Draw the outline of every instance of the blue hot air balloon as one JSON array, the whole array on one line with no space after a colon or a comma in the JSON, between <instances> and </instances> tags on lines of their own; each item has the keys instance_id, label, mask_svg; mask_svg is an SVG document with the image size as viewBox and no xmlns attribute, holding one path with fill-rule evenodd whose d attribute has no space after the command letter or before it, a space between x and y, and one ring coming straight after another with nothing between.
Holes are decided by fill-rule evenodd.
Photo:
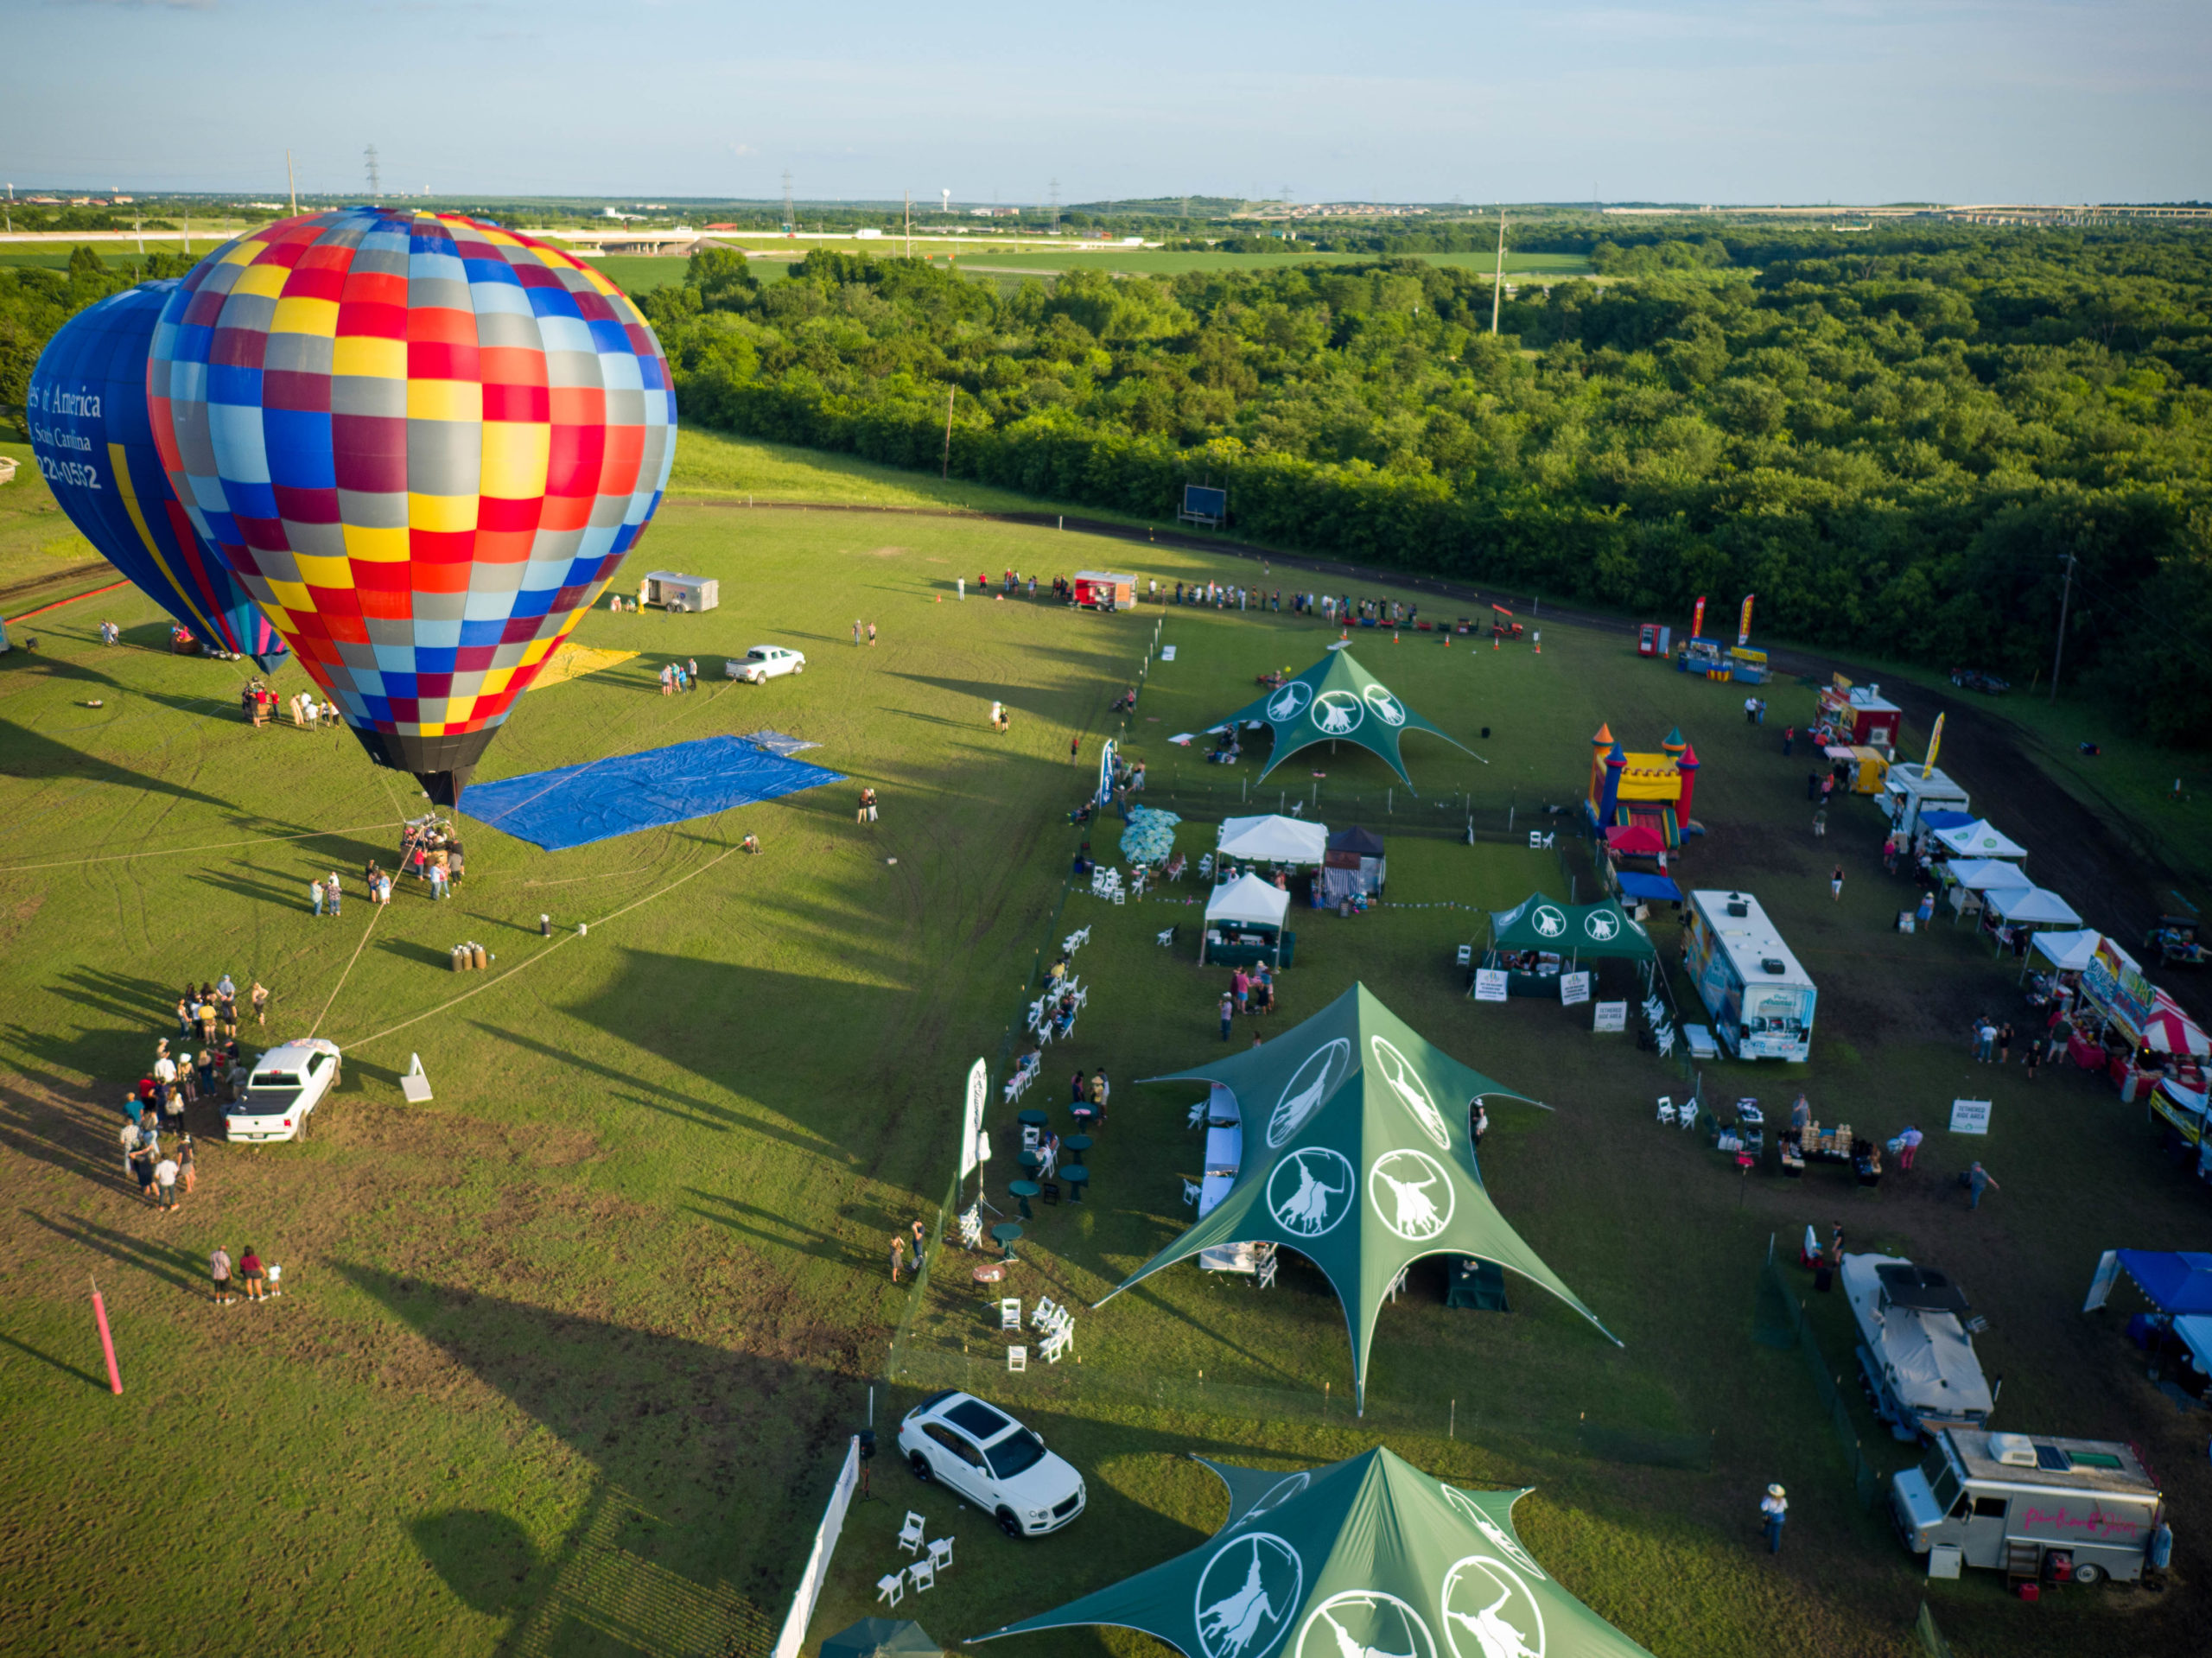
<instances>
[{"instance_id":1,"label":"blue hot air balloon","mask_svg":"<svg viewBox=\"0 0 2212 1658\"><path fill-rule=\"evenodd\" d=\"M29 383L27 407L34 451L41 473L70 520L99 552L209 649L253 657L264 669L286 652L286 645L218 554L199 536L173 492L149 421L145 371L152 336L176 281L151 281L88 308L66 322L44 348Z\"/></svg>"}]
</instances>

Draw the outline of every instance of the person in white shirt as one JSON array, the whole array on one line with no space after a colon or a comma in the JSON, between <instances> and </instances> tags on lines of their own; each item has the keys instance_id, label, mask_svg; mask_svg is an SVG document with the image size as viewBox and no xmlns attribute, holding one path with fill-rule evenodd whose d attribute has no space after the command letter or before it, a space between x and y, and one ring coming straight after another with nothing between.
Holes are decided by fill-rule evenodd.
<instances>
[{"instance_id":1,"label":"person in white shirt","mask_svg":"<svg viewBox=\"0 0 2212 1658\"><path fill-rule=\"evenodd\" d=\"M152 1073L156 1082L165 1089L169 1084L176 1081L178 1073L177 1063L167 1053L165 1045L163 1050L159 1053L154 1064Z\"/></svg>"},{"instance_id":2,"label":"person in white shirt","mask_svg":"<svg viewBox=\"0 0 2212 1658\"><path fill-rule=\"evenodd\" d=\"M175 1189L179 1165L171 1157L165 1157L156 1166L155 1177L159 1204L165 1212L173 1211L177 1206Z\"/></svg>"},{"instance_id":3,"label":"person in white shirt","mask_svg":"<svg viewBox=\"0 0 2212 1658\"><path fill-rule=\"evenodd\" d=\"M1770 1483L1759 1507L1764 1534L1771 1553L1778 1553L1788 1508L1785 1489L1779 1483Z\"/></svg>"}]
</instances>

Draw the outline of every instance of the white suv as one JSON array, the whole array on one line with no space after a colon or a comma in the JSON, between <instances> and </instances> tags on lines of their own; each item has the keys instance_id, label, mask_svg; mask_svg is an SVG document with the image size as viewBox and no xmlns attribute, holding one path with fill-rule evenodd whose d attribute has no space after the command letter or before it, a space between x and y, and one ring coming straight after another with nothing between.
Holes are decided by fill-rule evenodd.
<instances>
[{"instance_id":1,"label":"white suv","mask_svg":"<svg viewBox=\"0 0 2212 1658\"><path fill-rule=\"evenodd\" d=\"M226 1108L226 1137L232 1142L276 1142L291 1140L304 1134L308 1115L338 1082L343 1058L338 1046L323 1039L308 1038L285 1043L265 1052L253 1068L235 1103Z\"/></svg>"},{"instance_id":2,"label":"white suv","mask_svg":"<svg viewBox=\"0 0 2212 1658\"><path fill-rule=\"evenodd\" d=\"M803 673L805 664L804 654L786 648L770 645L757 645L749 649L744 659L726 659L726 672L729 677L757 685L781 675Z\"/></svg>"},{"instance_id":3,"label":"white suv","mask_svg":"<svg viewBox=\"0 0 2212 1658\"><path fill-rule=\"evenodd\" d=\"M904 1418L897 1441L917 1479L937 1482L992 1515L1007 1536L1039 1536L1060 1528L1083 1512L1087 1496L1082 1478L1070 1464L1046 1449L1040 1437L998 1409L963 1392L944 1390L926 1398Z\"/></svg>"}]
</instances>

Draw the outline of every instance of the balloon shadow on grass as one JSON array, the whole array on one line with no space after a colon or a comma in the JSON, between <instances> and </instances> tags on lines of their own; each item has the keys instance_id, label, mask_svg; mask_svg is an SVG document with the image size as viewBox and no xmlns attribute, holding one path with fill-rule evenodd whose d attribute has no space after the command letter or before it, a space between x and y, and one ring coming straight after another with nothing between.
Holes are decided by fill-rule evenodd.
<instances>
[{"instance_id":1,"label":"balloon shadow on grass","mask_svg":"<svg viewBox=\"0 0 2212 1658\"><path fill-rule=\"evenodd\" d=\"M520 1524L508 1515L482 1509L452 1509L421 1515L409 1522L408 1530L416 1547L451 1591L473 1610L486 1616L507 1610L539 1562L531 1539Z\"/></svg>"}]
</instances>

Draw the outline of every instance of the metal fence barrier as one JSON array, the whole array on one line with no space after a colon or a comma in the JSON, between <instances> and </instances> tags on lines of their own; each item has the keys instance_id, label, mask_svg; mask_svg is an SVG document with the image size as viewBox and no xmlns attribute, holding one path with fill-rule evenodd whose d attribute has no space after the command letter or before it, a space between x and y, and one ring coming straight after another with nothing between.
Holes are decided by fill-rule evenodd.
<instances>
[{"instance_id":1,"label":"metal fence barrier","mask_svg":"<svg viewBox=\"0 0 2212 1658\"><path fill-rule=\"evenodd\" d=\"M1761 1274L1754 1322L1754 1339L1776 1348L1796 1347L1803 1356L1844 1457L1862 1507L1871 1509L1880 1495L1885 1477L1864 1454L1862 1441L1851 1414L1846 1388L1849 1373L1838 1373L1827 1359L1815 1335L1802 1300L1784 1275L1771 1240Z\"/></svg>"}]
</instances>

